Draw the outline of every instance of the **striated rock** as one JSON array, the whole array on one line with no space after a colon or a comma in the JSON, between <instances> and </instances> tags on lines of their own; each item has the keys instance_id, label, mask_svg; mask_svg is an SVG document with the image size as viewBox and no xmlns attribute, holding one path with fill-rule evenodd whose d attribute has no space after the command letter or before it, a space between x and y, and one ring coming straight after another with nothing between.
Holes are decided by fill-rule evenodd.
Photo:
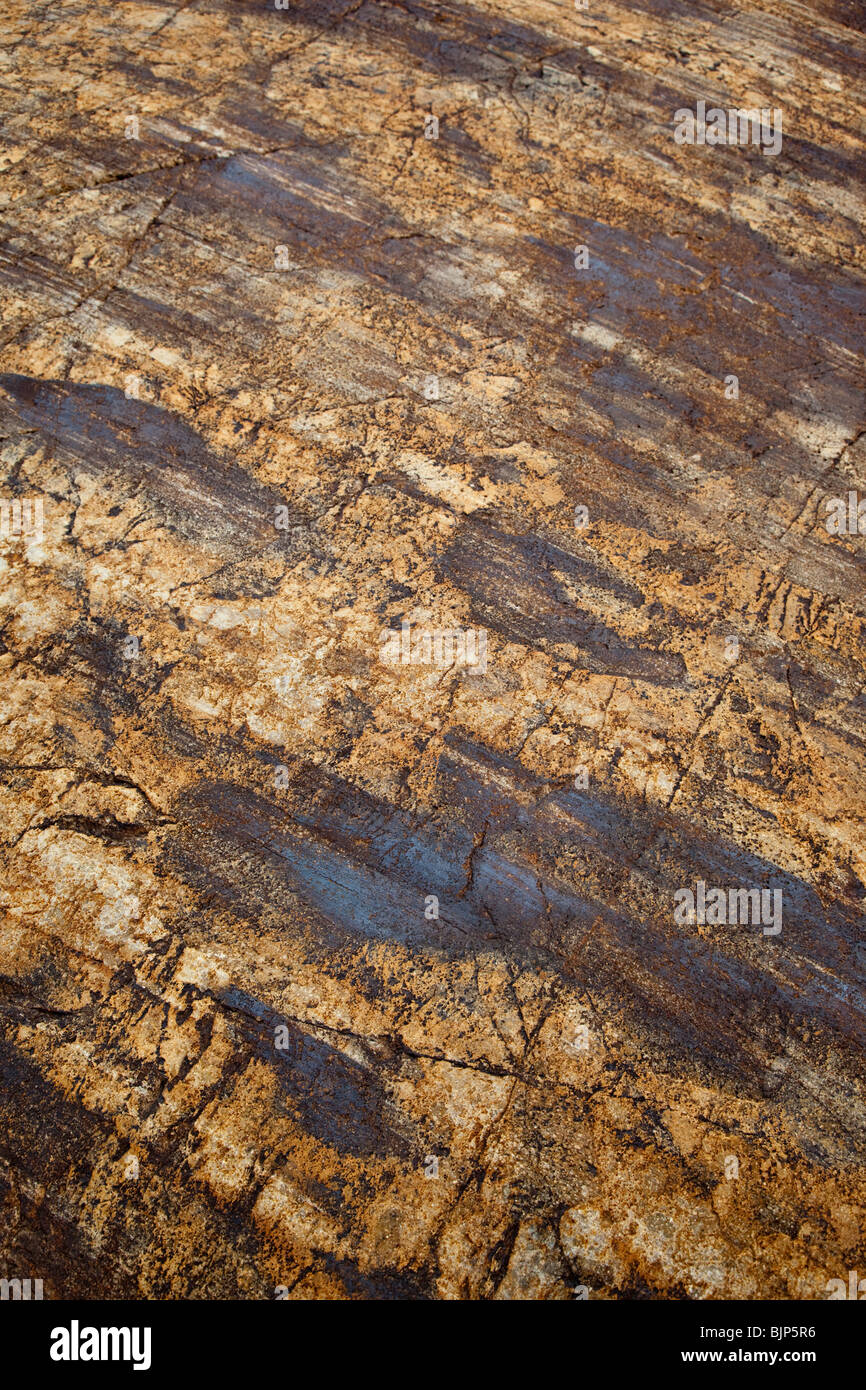
<instances>
[{"instance_id":1,"label":"striated rock","mask_svg":"<svg viewBox=\"0 0 866 1390\"><path fill-rule=\"evenodd\" d=\"M43 1278L46 1297L181 1299L814 1299L864 1264L866 769L863 345L862 114L855 96L866 44L847 0L753 0L745 11L718 4L298 0L280 11L254 0L33 7L9 0L2 77L0 456L2 887L0 891L0 1277ZM780 145L677 143L675 112L711 108L781 112Z\"/></svg>"}]
</instances>

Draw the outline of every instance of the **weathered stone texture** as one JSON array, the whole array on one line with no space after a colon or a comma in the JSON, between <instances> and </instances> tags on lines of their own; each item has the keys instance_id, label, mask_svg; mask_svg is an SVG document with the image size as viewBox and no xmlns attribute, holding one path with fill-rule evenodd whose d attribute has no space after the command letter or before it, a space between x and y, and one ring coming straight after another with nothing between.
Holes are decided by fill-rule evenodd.
<instances>
[{"instance_id":1,"label":"weathered stone texture","mask_svg":"<svg viewBox=\"0 0 866 1390\"><path fill-rule=\"evenodd\" d=\"M2 499L44 499L44 536L0 538L2 885L0 889L0 1274L43 1277L47 1297L246 1298L472 1299L659 1298L813 1298L866 1261L862 1224L866 1127L864 845L866 537L827 533L826 500L866 492L863 386L863 40L854 3L606 2L300 0L281 12L254 1L7 3L0 84L4 135L0 205ZM697 104L783 109L784 148L676 144L673 112ZM697 884L782 890L783 930L676 922L674 893ZM417 629L485 629L487 670L382 662L379 637L407 620Z\"/></svg>"}]
</instances>

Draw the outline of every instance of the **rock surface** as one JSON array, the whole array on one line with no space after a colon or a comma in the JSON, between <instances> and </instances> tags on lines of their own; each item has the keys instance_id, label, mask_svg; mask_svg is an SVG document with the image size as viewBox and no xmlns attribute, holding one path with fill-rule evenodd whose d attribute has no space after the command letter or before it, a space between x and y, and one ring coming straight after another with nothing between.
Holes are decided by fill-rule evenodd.
<instances>
[{"instance_id":1,"label":"rock surface","mask_svg":"<svg viewBox=\"0 0 866 1390\"><path fill-rule=\"evenodd\" d=\"M2 568L0 1276L42 1276L47 1297L428 1299L813 1298L866 1261L862 1227L866 1122L864 536L827 532L827 500L866 490L863 406L863 121L855 98L866 48L850 1L620 2L300 0L279 11L257 1L7 3L0 84L6 142L0 181ZM783 109L784 148L676 144L673 113L697 104ZM677 919L678 889L781 890L782 930ZM405 621L414 633L486 633L484 660L412 644L409 663L381 659Z\"/></svg>"}]
</instances>

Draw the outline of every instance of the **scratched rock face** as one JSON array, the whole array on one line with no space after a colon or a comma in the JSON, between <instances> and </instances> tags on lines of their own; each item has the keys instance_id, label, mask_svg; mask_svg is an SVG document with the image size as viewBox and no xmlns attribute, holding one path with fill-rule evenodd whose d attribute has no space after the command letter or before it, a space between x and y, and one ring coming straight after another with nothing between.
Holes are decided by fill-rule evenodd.
<instances>
[{"instance_id":1,"label":"scratched rock face","mask_svg":"<svg viewBox=\"0 0 866 1390\"><path fill-rule=\"evenodd\" d=\"M866 773L866 500L863 376L862 114L854 100L866 50L853 3L608 3L296 0L280 11L254 0L33 6L8 0L2 74L0 457L2 883L0 887L0 1276L42 1277L47 1297L410 1299L815 1298L864 1262ZM675 139L677 111L764 110L748 142Z\"/></svg>"}]
</instances>

